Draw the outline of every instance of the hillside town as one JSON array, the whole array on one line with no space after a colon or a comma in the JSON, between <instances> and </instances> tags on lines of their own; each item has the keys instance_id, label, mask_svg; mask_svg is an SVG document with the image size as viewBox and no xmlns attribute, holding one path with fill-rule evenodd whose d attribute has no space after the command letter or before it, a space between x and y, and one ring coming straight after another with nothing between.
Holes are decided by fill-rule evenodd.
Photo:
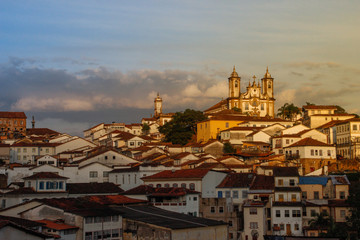
<instances>
[{"instance_id":1,"label":"hillside town","mask_svg":"<svg viewBox=\"0 0 360 240\"><path fill-rule=\"evenodd\" d=\"M360 192L355 189L359 185L360 157L360 118L355 114L348 113L338 105L326 105L306 103L298 108L289 102L276 110L276 81L267 68L259 79L255 75L244 90L242 80L234 67L227 80L229 94L209 108L198 111L189 109L175 113L166 113L166 103L159 92L154 98L154 113L150 116L145 116L136 123L102 122L88 129L83 129L83 136L74 136L36 125L36 116L27 116L25 112L0 112L0 239L10 233L18 239L48 239L81 240L109 239L116 240L139 239L190 240L194 239L219 240L305 239L356 239L358 235L360 208L356 209L356 199L360 200Z\"/></svg>"}]
</instances>

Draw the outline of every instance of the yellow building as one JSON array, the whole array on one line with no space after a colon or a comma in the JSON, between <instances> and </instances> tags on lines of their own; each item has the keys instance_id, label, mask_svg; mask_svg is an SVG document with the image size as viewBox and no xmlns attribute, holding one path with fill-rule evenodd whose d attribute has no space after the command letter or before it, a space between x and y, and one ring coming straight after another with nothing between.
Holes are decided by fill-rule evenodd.
<instances>
[{"instance_id":1,"label":"yellow building","mask_svg":"<svg viewBox=\"0 0 360 240\"><path fill-rule=\"evenodd\" d=\"M238 126L239 124L244 123L248 124L253 127L267 127L272 125L278 123L284 126L290 126L294 123L277 118L264 117L246 116L239 114L224 114L223 115L221 111L219 114L215 114L206 120L197 123L197 142L205 142L211 139L217 139L221 131L234 127Z\"/></svg>"},{"instance_id":2,"label":"yellow building","mask_svg":"<svg viewBox=\"0 0 360 240\"><path fill-rule=\"evenodd\" d=\"M218 135L223 130L237 126L238 126L238 124L243 122L247 120L245 116L238 116L220 115L208 119L201 122L197 123L197 142L205 142L211 139L216 139Z\"/></svg>"}]
</instances>

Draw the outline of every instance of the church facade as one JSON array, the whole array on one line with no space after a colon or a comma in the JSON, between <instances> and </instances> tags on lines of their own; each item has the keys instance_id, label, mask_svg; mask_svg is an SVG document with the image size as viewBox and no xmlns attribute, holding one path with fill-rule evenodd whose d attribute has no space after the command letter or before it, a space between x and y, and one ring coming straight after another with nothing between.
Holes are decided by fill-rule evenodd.
<instances>
[{"instance_id":1,"label":"church facade","mask_svg":"<svg viewBox=\"0 0 360 240\"><path fill-rule=\"evenodd\" d=\"M268 70L268 67L265 74L261 81L256 83L256 78L254 75L252 85L250 82L246 89L246 92L241 92L241 78L236 71L234 66L233 71L228 79L229 94L227 98L219 102L213 106L203 112L206 114L214 114L221 111L226 110L235 110L239 111L244 114L251 116L269 117L274 118L274 105L275 101L273 88L274 80Z\"/></svg>"}]
</instances>

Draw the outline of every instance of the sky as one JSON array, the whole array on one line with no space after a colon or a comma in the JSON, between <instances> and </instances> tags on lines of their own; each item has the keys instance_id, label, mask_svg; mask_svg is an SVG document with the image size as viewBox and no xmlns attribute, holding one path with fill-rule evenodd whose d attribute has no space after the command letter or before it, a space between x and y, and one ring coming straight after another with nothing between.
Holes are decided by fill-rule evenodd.
<instances>
[{"instance_id":1,"label":"sky","mask_svg":"<svg viewBox=\"0 0 360 240\"><path fill-rule=\"evenodd\" d=\"M163 99L163 112L183 111L188 108L205 110L228 95L227 82L234 65L241 79L243 93L253 74L260 80L268 67L274 81L276 110L285 103L293 103L300 107L306 103L341 105L350 113L360 114L360 13L360 1L317 0L311 1L259 0L255 1L213 0L157 1L153 0L123 1L64 0L60 1L24 0L14 1L2 0L0 5L0 82L1 86L0 111L24 111L28 118L28 127L34 115L37 127L46 127L59 131L82 136L82 131L101 122L108 123L114 122L139 123L143 117L149 117L153 112L153 101L158 92Z\"/></svg>"}]
</instances>

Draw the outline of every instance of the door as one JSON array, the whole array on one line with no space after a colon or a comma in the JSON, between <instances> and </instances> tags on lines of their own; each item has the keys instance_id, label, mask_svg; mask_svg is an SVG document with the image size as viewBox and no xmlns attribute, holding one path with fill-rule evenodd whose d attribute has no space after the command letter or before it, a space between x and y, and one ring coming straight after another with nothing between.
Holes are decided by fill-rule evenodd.
<instances>
[{"instance_id":1,"label":"door","mask_svg":"<svg viewBox=\"0 0 360 240\"><path fill-rule=\"evenodd\" d=\"M287 236L291 235L291 225L290 224L286 224L286 235L289 235Z\"/></svg>"}]
</instances>

